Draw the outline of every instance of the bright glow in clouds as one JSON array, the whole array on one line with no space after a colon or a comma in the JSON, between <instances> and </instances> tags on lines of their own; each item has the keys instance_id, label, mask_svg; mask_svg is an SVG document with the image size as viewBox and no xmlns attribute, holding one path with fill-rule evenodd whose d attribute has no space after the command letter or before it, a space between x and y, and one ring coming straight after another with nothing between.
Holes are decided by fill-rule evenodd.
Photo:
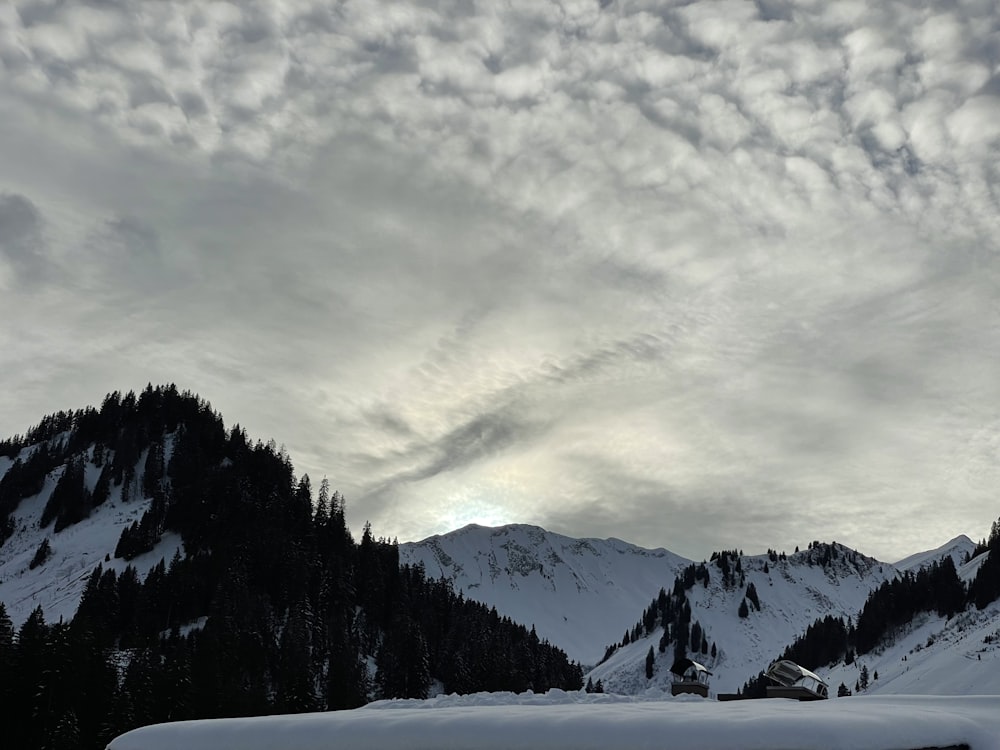
<instances>
[{"instance_id":1,"label":"bright glow in clouds","mask_svg":"<svg viewBox=\"0 0 1000 750\"><path fill-rule=\"evenodd\" d=\"M0 431L20 433L48 412L98 403L108 390L171 382L205 396L227 419L286 445L298 468L344 492L353 528L370 519L377 533L407 541L443 531L464 520L535 523L574 536L613 536L702 559L714 548L787 549L826 537L890 560L959 535L981 537L998 514L1000 429L1000 48L994 1L826 4L794 0L663 2L416 2L276 0L238 3L138 2L75 4L17 0L0 8Z\"/></svg>"}]
</instances>

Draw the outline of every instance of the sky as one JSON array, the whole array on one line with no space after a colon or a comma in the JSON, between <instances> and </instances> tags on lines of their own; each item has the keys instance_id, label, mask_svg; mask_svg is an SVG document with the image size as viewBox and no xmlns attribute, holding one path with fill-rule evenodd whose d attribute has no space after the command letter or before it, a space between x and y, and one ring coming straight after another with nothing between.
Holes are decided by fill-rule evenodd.
<instances>
[{"instance_id":1,"label":"sky","mask_svg":"<svg viewBox=\"0 0 1000 750\"><path fill-rule=\"evenodd\" d=\"M833 539L890 561L962 534L983 538L1000 512L1000 17L996 0L865 2L810 0L564 0L174 2L13 0L0 6L0 432L18 434L52 411L98 405L106 392L172 382L205 398L231 423L286 446L296 468L344 493L352 529L370 520L377 535L414 540L469 524L533 523L570 536L615 537L697 558L737 545L749 553Z\"/></svg>"}]
</instances>

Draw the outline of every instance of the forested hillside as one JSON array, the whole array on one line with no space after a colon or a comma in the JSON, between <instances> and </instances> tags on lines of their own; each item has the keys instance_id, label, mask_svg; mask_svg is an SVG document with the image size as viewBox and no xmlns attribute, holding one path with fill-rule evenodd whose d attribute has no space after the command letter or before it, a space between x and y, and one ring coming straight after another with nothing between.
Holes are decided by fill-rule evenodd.
<instances>
[{"instance_id":1,"label":"forested hillside","mask_svg":"<svg viewBox=\"0 0 1000 750\"><path fill-rule=\"evenodd\" d=\"M111 393L100 407L51 415L25 434L0 442L0 539L38 537L37 548L29 566L43 571L62 536L95 514L143 506L142 515L124 528L113 553L90 573L75 617L48 623L40 606L16 629L0 601L0 703L15 717L4 740L14 747L100 747L117 734L140 725L169 720L349 708L375 697L425 697L434 684L445 691L514 690L581 687L580 669L559 650L485 606L455 595L447 583L429 581L421 569L399 564L398 546L366 529L356 542L344 522L344 499L324 482L315 493L308 476L296 478L290 459L272 443L253 442L238 425L229 429L205 401L172 387L147 387L140 395ZM178 534L183 544L145 574L120 562L150 551L168 534Z\"/></svg>"}]
</instances>

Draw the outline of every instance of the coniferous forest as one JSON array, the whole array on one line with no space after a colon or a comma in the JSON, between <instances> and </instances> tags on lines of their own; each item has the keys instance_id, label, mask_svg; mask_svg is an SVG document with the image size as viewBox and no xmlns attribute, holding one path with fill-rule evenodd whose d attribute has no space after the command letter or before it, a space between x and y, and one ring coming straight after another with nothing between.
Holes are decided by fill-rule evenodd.
<instances>
[{"instance_id":1,"label":"coniferous forest","mask_svg":"<svg viewBox=\"0 0 1000 750\"><path fill-rule=\"evenodd\" d=\"M57 533L79 522L114 495L129 503L148 499L148 511L121 534L114 556L128 560L153 549L166 532L177 533L184 549L142 574L129 564L121 573L99 564L91 573L76 615L70 621L49 622L40 607L16 630L0 602L0 703L9 717L4 746L31 748L100 748L117 735L134 727L162 721L353 708L377 697L426 697L433 681L445 692L582 688L581 668L534 633L480 604L456 595L446 582L428 580L422 569L399 565L397 544L376 536L368 525L357 542L345 525L345 500L325 482L315 489L307 476L296 478L289 457L272 443L252 442L238 425L228 430L207 402L173 387L148 387L140 394L109 394L100 407L53 414L27 433L0 442L0 454L15 460L0 482L0 545L16 531L13 514L23 499L39 494L47 477L59 476L40 521ZM35 556L41 566L49 553L42 544ZM88 484L86 466L98 477Z\"/></svg>"}]
</instances>

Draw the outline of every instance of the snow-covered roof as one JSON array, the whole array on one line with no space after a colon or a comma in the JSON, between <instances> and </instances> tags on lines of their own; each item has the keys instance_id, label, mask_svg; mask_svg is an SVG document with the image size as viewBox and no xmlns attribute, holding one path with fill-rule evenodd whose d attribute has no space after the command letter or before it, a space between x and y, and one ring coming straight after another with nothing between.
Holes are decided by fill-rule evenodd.
<instances>
[{"instance_id":1,"label":"snow-covered roof","mask_svg":"<svg viewBox=\"0 0 1000 750\"><path fill-rule=\"evenodd\" d=\"M781 660L773 662L769 667L766 674L769 679L779 684L789 687L799 682L805 678L810 678L822 684L826 685L825 680L809 670L789 660Z\"/></svg>"},{"instance_id":2,"label":"snow-covered roof","mask_svg":"<svg viewBox=\"0 0 1000 750\"><path fill-rule=\"evenodd\" d=\"M709 675L713 674L705 666L688 658L682 658L675 661L670 671L674 674L680 676L684 676L690 673L691 671L704 673Z\"/></svg>"}]
</instances>

